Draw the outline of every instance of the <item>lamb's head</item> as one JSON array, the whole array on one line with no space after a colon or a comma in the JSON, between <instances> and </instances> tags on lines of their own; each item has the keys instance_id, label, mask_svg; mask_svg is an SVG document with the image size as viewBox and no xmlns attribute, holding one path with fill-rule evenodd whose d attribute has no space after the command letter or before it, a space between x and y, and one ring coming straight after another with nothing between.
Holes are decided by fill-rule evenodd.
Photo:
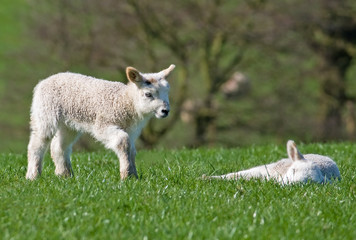
<instances>
[{"instance_id":1,"label":"lamb's head","mask_svg":"<svg viewBox=\"0 0 356 240\"><path fill-rule=\"evenodd\" d=\"M286 173L281 180L285 183L291 183L300 182L305 183L309 181L316 182L320 183L324 181L320 168L313 162L304 158L297 148L296 144L290 139L287 143L287 150L289 158L293 161L292 165L291 165Z\"/></svg>"},{"instance_id":2,"label":"lamb's head","mask_svg":"<svg viewBox=\"0 0 356 240\"><path fill-rule=\"evenodd\" d=\"M157 73L141 73L136 69L132 67L126 67L126 73L128 80L136 86L135 100L136 109L140 115L154 115L158 118L164 118L168 116L170 110L169 97L169 89L170 87L168 81L166 80L171 71L176 67L172 63L168 68L161 71Z\"/></svg>"}]
</instances>

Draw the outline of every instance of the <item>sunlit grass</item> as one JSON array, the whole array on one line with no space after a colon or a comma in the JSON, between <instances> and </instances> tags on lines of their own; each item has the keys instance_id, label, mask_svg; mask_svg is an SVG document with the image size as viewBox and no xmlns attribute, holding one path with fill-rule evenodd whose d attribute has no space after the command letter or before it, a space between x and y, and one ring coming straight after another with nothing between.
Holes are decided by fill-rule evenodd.
<instances>
[{"instance_id":1,"label":"sunlit grass","mask_svg":"<svg viewBox=\"0 0 356 240\"><path fill-rule=\"evenodd\" d=\"M221 174L276 160L286 156L284 146L263 146L229 149L166 150L140 151L137 157L137 164L140 180L121 181L119 175L118 162L114 154L107 152L73 154L74 178L64 179L54 176L54 167L50 159L46 158L42 178L32 182L25 180L26 164L26 155L4 154L0 155L1 168L0 173L0 235L2 239L147 239L356 239L356 190L354 157L356 153L354 144L342 143L339 144L319 144L298 146L302 152L316 152L333 157L339 165L343 180L334 184L320 185L314 184L287 186L283 187L272 182L258 181L203 181L198 178L203 174Z\"/></svg>"}]
</instances>

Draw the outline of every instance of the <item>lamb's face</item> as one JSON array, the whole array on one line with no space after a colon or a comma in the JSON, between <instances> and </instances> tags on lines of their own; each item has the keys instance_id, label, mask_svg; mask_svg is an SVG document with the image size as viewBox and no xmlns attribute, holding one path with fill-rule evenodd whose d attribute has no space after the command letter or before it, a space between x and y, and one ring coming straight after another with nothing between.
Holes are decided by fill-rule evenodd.
<instances>
[{"instance_id":1,"label":"lamb's face","mask_svg":"<svg viewBox=\"0 0 356 240\"><path fill-rule=\"evenodd\" d=\"M314 182L316 182L320 183L324 181L324 179L321 172L319 167L314 163L310 161L304 159L302 160L298 160L293 162L293 163L288 170L283 178L283 183L293 183L300 182L305 183L309 181Z\"/></svg>"},{"instance_id":2,"label":"lamb's face","mask_svg":"<svg viewBox=\"0 0 356 240\"><path fill-rule=\"evenodd\" d=\"M142 74L132 67L128 67L126 71L128 79L136 85L137 89L136 100L135 98L136 109L140 115L154 115L158 118L164 118L168 116L170 110L169 99L169 89L170 87L168 82L166 79L169 74L176 66L172 65L170 67L157 73L150 73Z\"/></svg>"},{"instance_id":3,"label":"lamb's face","mask_svg":"<svg viewBox=\"0 0 356 240\"><path fill-rule=\"evenodd\" d=\"M323 177L320 168L316 164L309 160L305 159L303 155L299 151L294 141L290 140L287 143L287 152L289 157L293 162L291 166L288 169L285 175L280 177L279 181L285 184L292 183L301 182L305 183L309 181L316 182L323 182Z\"/></svg>"},{"instance_id":4,"label":"lamb's face","mask_svg":"<svg viewBox=\"0 0 356 240\"><path fill-rule=\"evenodd\" d=\"M169 86L168 82L164 79L158 81L154 79L151 79L146 81L143 86L139 91L140 91L139 97L138 106L141 110L142 113L147 114L154 114L156 118L164 118L168 116L170 110L169 97Z\"/></svg>"}]
</instances>

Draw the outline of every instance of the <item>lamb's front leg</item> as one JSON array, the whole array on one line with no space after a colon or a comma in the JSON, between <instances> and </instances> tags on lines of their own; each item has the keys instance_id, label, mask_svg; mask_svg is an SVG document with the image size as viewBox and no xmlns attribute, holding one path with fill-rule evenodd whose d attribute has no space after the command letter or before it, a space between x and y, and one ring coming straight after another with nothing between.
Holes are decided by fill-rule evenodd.
<instances>
[{"instance_id":1,"label":"lamb's front leg","mask_svg":"<svg viewBox=\"0 0 356 240\"><path fill-rule=\"evenodd\" d=\"M116 145L113 149L116 153L119 159L120 163L120 175L122 180L127 178L131 176L138 178L134 159L135 157L135 153L132 153L131 148L132 150L132 148L129 136L127 133L125 133L119 135L118 142L114 144Z\"/></svg>"},{"instance_id":2,"label":"lamb's front leg","mask_svg":"<svg viewBox=\"0 0 356 240\"><path fill-rule=\"evenodd\" d=\"M130 171L134 176L138 177L137 174L136 165L135 165L136 149L133 141L132 143L131 141L130 146L131 146L130 151Z\"/></svg>"},{"instance_id":3,"label":"lamb's front leg","mask_svg":"<svg viewBox=\"0 0 356 240\"><path fill-rule=\"evenodd\" d=\"M131 157L131 150L132 148L129 136L126 132L120 129L115 126L111 126L104 129L98 129L94 132L94 136L99 140L103 142L107 148L111 149L115 152L119 159L120 163L120 175L122 180L127 178L130 176L135 176L137 179L137 173L136 168L134 162L132 164Z\"/></svg>"},{"instance_id":4,"label":"lamb's front leg","mask_svg":"<svg viewBox=\"0 0 356 240\"><path fill-rule=\"evenodd\" d=\"M217 176L204 176L203 174L203 179L213 179L232 180L236 180L240 178L246 179L257 178L264 178L268 179L271 177L269 168L271 168L270 165L263 165L255 167L249 169L223 175Z\"/></svg>"},{"instance_id":5,"label":"lamb's front leg","mask_svg":"<svg viewBox=\"0 0 356 240\"><path fill-rule=\"evenodd\" d=\"M206 176L205 173L202 177L204 180L213 179L231 180L235 180L239 178L239 176L238 172L234 172L236 173L231 173L223 175L213 176Z\"/></svg>"}]
</instances>

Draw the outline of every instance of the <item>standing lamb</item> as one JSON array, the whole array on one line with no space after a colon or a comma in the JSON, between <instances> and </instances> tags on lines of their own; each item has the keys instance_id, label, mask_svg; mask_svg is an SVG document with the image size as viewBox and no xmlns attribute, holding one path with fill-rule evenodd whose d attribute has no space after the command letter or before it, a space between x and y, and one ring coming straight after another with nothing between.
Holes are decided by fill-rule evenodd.
<instances>
[{"instance_id":1,"label":"standing lamb","mask_svg":"<svg viewBox=\"0 0 356 240\"><path fill-rule=\"evenodd\" d=\"M175 66L173 63L170 67L157 73L141 73L133 67L126 67L126 74L129 81L126 85L119 82L113 82L73 73L58 73L42 81L35 87L31 111L31 133L28 148L28 165L26 178L32 180L41 174L43 156L51 140L51 156L55 164L55 174L61 176L73 176L70 158L73 145L84 132L89 133L97 140L116 153L120 161L120 174L122 179L132 176L137 177L135 162L136 151L135 146L135 141L139 136L142 129L151 117L162 118L167 117L170 110L169 99L169 84L166 79Z\"/></svg>"},{"instance_id":2,"label":"standing lamb","mask_svg":"<svg viewBox=\"0 0 356 240\"><path fill-rule=\"evenodd\" d=\"M294 141L290 140L287 143L287 147L288 159L283 159L273 163L259 166L246 170L219 176L207 176L203 175L203 179L227 179L225 180L242 178L246 179L257 178L261 178L271 180L271 179L283 184L290 184L298 182L302 182L304 183L310 181L312 182L323 183L331 181L335 179L340 179L340 172L335 162L331 159L329 157L316 154L307 154L303 156L299 151Z\"/></svg>"}]
</instances>

